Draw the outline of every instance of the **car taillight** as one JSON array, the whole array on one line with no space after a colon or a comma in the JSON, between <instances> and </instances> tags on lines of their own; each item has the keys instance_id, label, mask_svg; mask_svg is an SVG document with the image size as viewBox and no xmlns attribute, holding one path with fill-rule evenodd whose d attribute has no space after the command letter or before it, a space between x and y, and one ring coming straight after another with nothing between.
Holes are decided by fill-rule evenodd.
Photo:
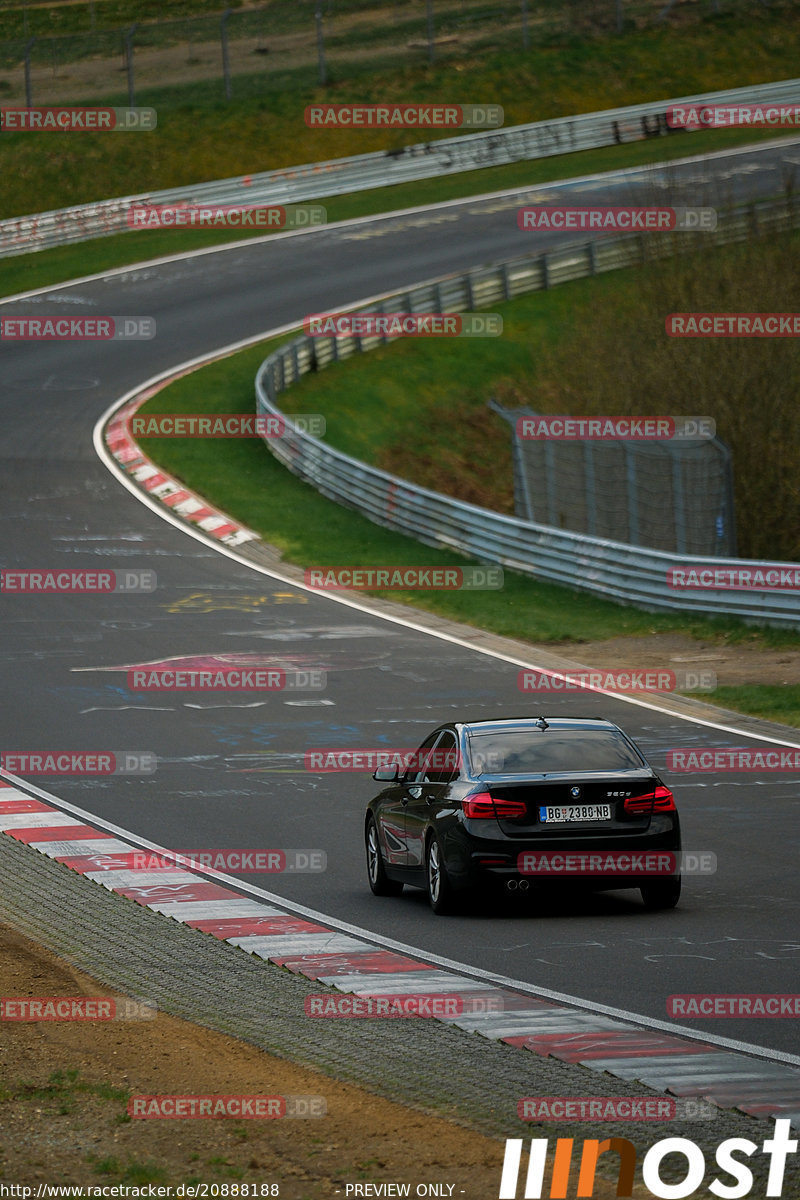
<instances>
[{"instance_id":1,"label":"car taillight","mask_svg":"<svg viewBox=\"0 0 800 1200\"><path fill-rule=\"evenodd\" d=\"M527 807L524 801L509 800L493 798L489 792L481 792L466 796L462 801L462 806L466 816L473 819L497 818L512 818L526 815Z\"/></svg>"},{"instance_id":2,"label":"car taillight","mask_svg":"<svg viewBox=\"0 0 800 1200\"><path fill-rule=\"evenodd\" d=\"M673 793L666 787L660 784L654 791L641 796L629 797L624 802L624 811L631 813L658 812L676 811Z\"/></svg>"}]
</instances>

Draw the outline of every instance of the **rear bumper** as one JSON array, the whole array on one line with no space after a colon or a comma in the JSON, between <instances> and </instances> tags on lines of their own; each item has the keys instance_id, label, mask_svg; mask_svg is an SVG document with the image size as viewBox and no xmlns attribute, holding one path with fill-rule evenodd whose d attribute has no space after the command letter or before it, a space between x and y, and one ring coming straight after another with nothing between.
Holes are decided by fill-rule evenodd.
<instances>
[{"instance_id":1,"label":"rear bumper","mask_svg":"<svg viewBox=\"0 0 800 1200\"><path fill-rule=\"evenodd\" d=\"M529 888L557 885L560 889L601 890L639 888L645 884L679 878L681 841L679 824L676 818L668 823L662 820L650 831L604 839L575 838L554 843L554 839L532 839L513 843L491 839L477 839L463 831L450 839L445 851L446 865L453 887L462 890L525 881Z\"/></svg>"}]
</instances>

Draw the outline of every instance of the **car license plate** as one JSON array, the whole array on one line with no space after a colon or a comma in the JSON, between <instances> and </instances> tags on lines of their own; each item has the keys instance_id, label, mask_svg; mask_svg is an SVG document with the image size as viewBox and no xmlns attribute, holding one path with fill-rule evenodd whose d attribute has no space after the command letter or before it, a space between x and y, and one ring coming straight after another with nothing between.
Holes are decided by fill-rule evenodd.
<instances>
[{"instance_id":1,"label":"car license plate","mask_svg":"<svg viewBox=\"0 0 800 1200\"><path fill-rule=\"evenodd\" d=\"M539 818L541 823L558 823L609 820L611 816L611 806L607 804L589 805L543 806L539 807Z\"/></svg>"}]
</instances>

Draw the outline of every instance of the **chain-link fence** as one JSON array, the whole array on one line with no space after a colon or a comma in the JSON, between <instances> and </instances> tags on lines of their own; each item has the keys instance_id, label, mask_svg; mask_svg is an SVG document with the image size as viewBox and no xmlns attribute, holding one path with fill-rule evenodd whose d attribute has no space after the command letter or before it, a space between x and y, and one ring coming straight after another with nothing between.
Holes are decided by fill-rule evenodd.
<instances>
[{"instance_id":1,"label":"chain-link fence","mask_svg":"<svg viewBox=\"0 0 800 1200\"><path fill-rule=\"evenodd\" d=\"M0 6L0 95L5 101L45 104L105 97L127 90L131 104L140 89L206 81L217 98L265 92L289 71L299 72L309 86L343 79L366 68L373 73L392 64L443 61L478 53L542 46L567 37L605 37L631 30L762 11L770 14L798 7L793 0L742 0L274 0L257 8L222 7L205 15L153 21L137 15L153 11L145 0L110 7L112 0L82 0L78 3L29 4L18 1ZM104 29L108 13L117 20ZM166 13L176 9L167 2Z\"/></svg>"},{"instance_id":2,"label":"chain-link fence","mask_svg":"<svg viewBox=\"0 0 800 1200\"><path fill-rule=\"evenodd\" d=\"M616 439L559 441L548 438L521 438L517 431L519 419L539 417L529 409L503 409L494 401L489 406L511 424L516 516L537 524L662 551L680 554L735 557L736 553L731 455L726 445L717 438L647 442Z\"/></svg>"}]
</instances>

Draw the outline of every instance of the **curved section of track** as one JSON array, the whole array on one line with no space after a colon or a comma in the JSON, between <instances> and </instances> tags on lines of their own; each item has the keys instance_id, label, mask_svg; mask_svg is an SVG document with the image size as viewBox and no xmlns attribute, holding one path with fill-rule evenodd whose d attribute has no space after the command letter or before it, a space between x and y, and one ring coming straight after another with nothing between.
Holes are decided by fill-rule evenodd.
<instances>
[{"instance_id":1,"label":"curved section of track","mask_svg":"<svg viewBox=\"0 0 800 1200\"><path fill-rule=\"evenodd\" d=\"M144 378L307 314L553 242L517 231L513 211L524 200L551 198L550 187L359 222L139 267L5 303L6 312L129 313L156 317L159 336L151 343L4 345L2 454L6 488L1 557L5 567L150 567L158 572L158 591L142 596L3 597L3 746L9 749L148 749L160 756L153 776L55 780L51 790L97 816L164 846L298 846L316 842L329 856L326 874L270 880L279 894L376 934L545 988L662 1020L667 995L680 992L790 992L796 976L798 897L796 866L798 778L708 777L679 784L687 848L714 850L720 863L717 876L691 881L677 913L649 915L625 893L541 913L536 920L511 912L443 922L430 914L421 894L381 903L365 889L360 838L362 811L373 782L360 776L318 776L303 771L303 752L315 746L415 745L433 725L461 712L477 717L541 707L516 689L517 667L502 658L335 602L216 552L148 512L110 476L92 452L91 430L101 411ZM325 703L300 705L279 694L261 698L136 696L127 691L122 666L166 657L259 652L277 663L324 665L330 673ZM580 710L619 719L659 766L669 747L727 745L748 739L603 695L582 696ZM671 180L683 178L683 203L707 203L703 178L723 174L734 195L774 193L797 148L787 144L669 168ZM696 1028L789 1052L797 1048L789 1021L717 1021L697 1023ZM589 194L610 204L636 198L636 183L628 176L617 182L578 181L557 190L562 202L585 203ZM574 698L550 702L553 712L575 712Z\"/></svg>"}]
</instances>

